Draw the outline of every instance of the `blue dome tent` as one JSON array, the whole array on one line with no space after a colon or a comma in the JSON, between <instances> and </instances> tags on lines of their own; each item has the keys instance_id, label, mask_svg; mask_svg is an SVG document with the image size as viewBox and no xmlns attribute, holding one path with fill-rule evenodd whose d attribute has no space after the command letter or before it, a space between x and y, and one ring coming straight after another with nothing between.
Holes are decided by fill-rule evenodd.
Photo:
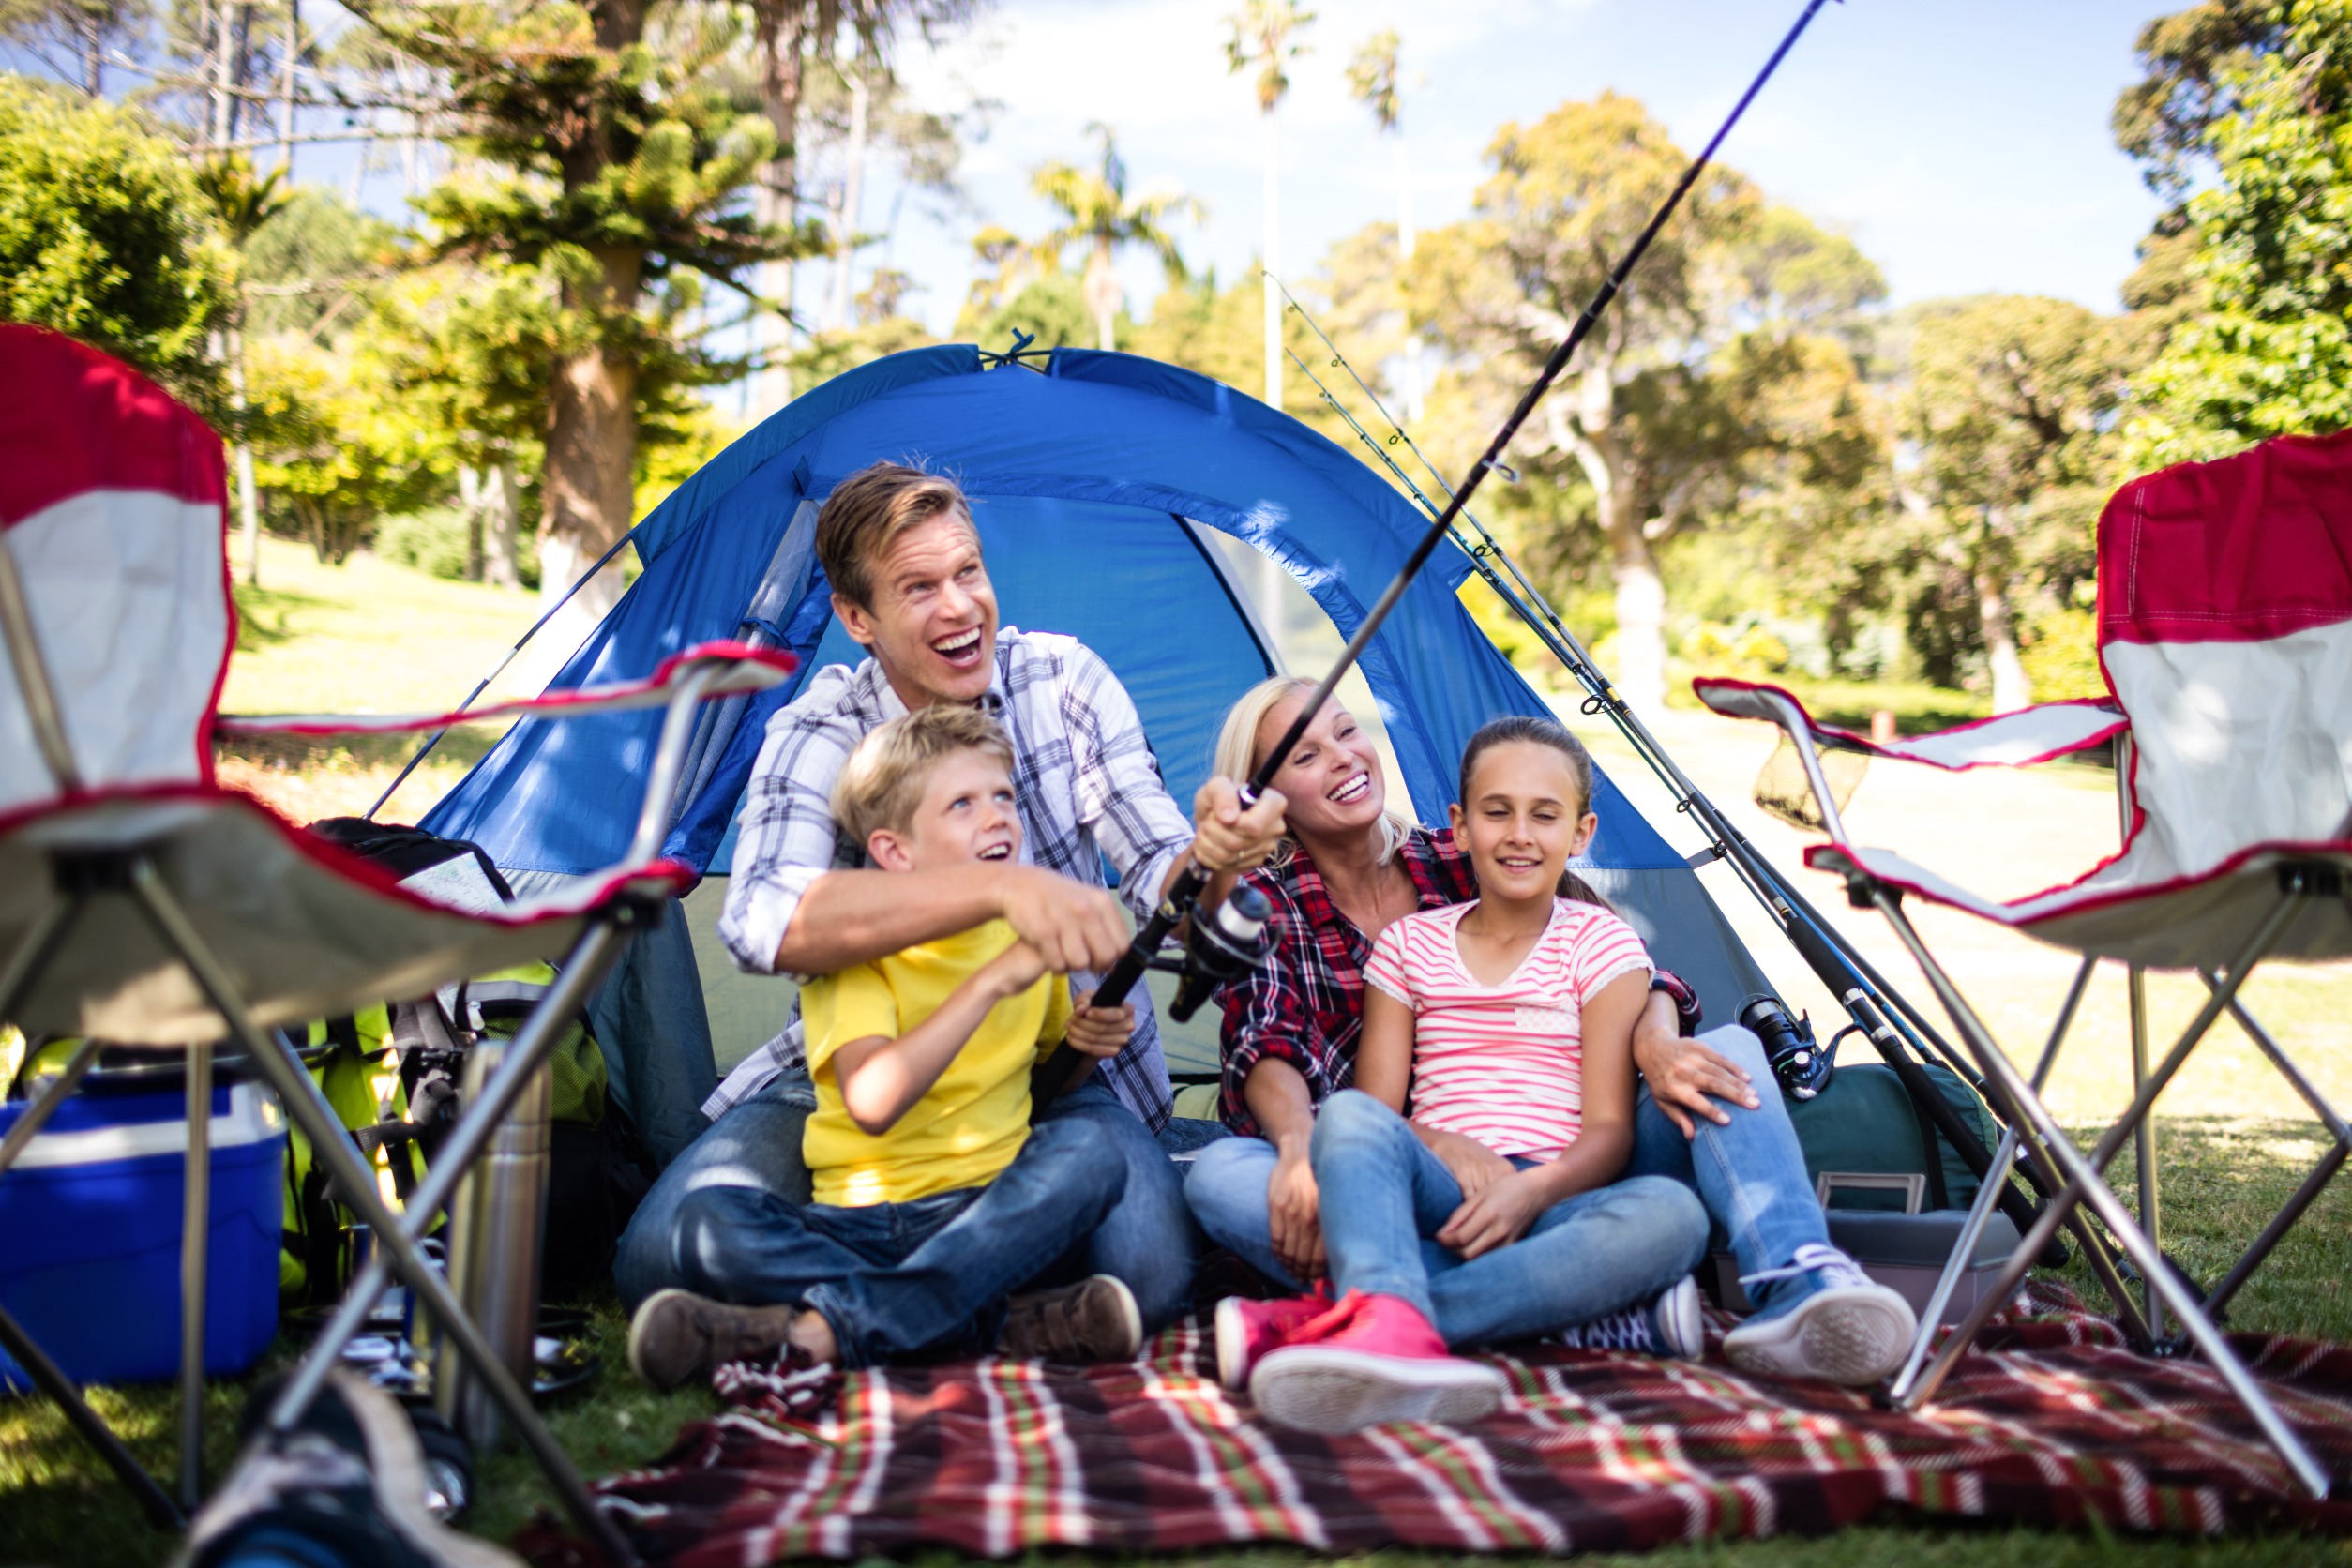
<instances>
[{"instance_id":1,"label":"blue dome tent","mask_svg":"<svg viewBox=\"0 0 2352 1568\"><path fill-rule=\"evenodd\" d=\"M1209 378L1132 355L1060 349L1039 372L964 344L901 353L843 375L795 400L715 458L635 530L643 573L552 683L560 687L642 675L668 655L704 640L733 637L791 648L809 670L864 656L835 624L812 544L817 508L839 478L881 459L912 460L956 476L971 497L1004 626L1074 634L1104 657L1132 693L1173 794L1188 807L1229 703L1282 664L1215 536L1240 542L1276 562L1343 637L1351 634L1427 526L1411 503L1349 453L1302 423ZM430 814L424 826L477 842L513 873L580 874L611 862L635 822L632 786L654 745L658 714L517 726ZM1361 668L1416 814L1441 823L1463 743L1488 717L1552 711L1485 639L1456 596L1472 563L1447 542L1371 642ZM792 699L800 684L706 709L675 807L668 853L707 875L687 908L727 1058L783 1023L784 988L766 983L732 984L708 930L732 855L731 822L770 716ZM1606 776L1595 776L1600 826L1584 874L1622 908L1663 962L1697 985L1710 1017L1728 1020L1742 995L1769 988L1693 871ZM1199 1020L1167 1042L1179 1077L1214 1071L1214 1033Z\"/></svg>"}]
</instances>

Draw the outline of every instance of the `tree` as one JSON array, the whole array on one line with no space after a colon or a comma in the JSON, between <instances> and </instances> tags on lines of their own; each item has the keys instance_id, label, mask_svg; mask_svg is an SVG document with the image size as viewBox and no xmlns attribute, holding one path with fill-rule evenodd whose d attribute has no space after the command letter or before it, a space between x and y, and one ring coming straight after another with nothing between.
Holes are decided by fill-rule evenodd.
<instances>
[{"instance_id":1,"label":"tree","mask_svg":"<svg viewBox=\"0 0 2352 1568\"><path fill-rule=\"evenodd\" d=\"M2103 475L2103 437L2125 392L2127 366L2115 327L2082 306L2050 298L1996 295L1922 307L1910 352L1910 386L1902 402L1902 427L1916 454L1907 505L1972 591L1997 714L2028 706L2033 697L2018 650L2018 596L2058 561L2088 553L2081 490L2096 490Z\"/></svg>"},{"instance_id":2,"label":"tree","mask_svg":"<svg viewBox=\"0 0 2352 1568\"><path fill-rule=\"evenodd\" d=\"M1265 402L1275 408L1282 407L1282 304L1277 280L1281 274L1279 204L1279 104L1289 89L1289 65L1306 51L1293 37L1316 20L1315 12L1302 10L1295 0L1244 0L1242 8L1225 18L1229 33L1226 48L1229 74L1255 68L1254 89L1260 112L1264 141L1262 265L1266 275L1262 286Z\"/></svg>"},{"instance_id":3,"label":"tree","mask_svg":"<svg viewBox=\"0 0 2352 1568\"><path fill-rule=\"evenodd\" d=\"M258 176L249 159L234 152L222 154L199 169L198 181L227 240L239 256L240 265L227 314L212 346L214 356L225 365L229 384L232 463L246 555L245 576L249 584L258 584L260 523L252 450L244 429L248 401L244 332L246 301L242 273L242 251L256 233L286 207L290 200L280 170Z\"/></svg>"},{"instance_id":4,"label":"tree","mask_svg":"<svg viewBox=\"0 0 2352 1568\"><path fill-rule=\"evenodd\" d=\"M677 331L706 277L750 291L744 274L759 263L794 253L795 241L764 226L745 208L743 189L776 149L768 122L713 85L713 72L735 39L731 13L623 0L530 6L519 0L474 0L468 4L411 11L368 3L353 8L396 48L446 76L450 113L466 131L458 145L468 165L422 202L439 256L542 269L560 307L558 346L550 374L540 549L543 595L559 596L631 526L641 412L684 381L719 380L735 368ZM615 566L581 590L571 614L577 630L594 625L619 596L624 578Z\"/></svg>"},{"instance_id":5,"label":"tree","mask_svg":"<svg viewBox=\"0 0 2352 1568\"><path fill-rule=\"evenodd\" d=\"M1400 127L1401 106L1398 77L1399 36L1394 28L1376 33L1360 47L1347 69L1351 94L1370 110L1380 132L1390 138L1394 155L1397 203L1396 252L1400 270L1410 267L1416 249L1410 182ZM1404 340L1404 386L1399 415L1409 423L1420 418L1425 386L1423 339L1418 332L1408 331Z\"/></svg>"},{"instance_id":6,"label":"tree","mask_svg":"<svg viewBox=\"0 0 2352 1568\"><path fill-rule=\"evenodd\" d=\"M2197 309L2174 324L2142 382L2131 428L2135 462L2146 465L2215 456L2271 435L2331 430L2352 425L2352 0L2260 4L2212 4L2153 23L2141 44L2151 76L2118 106L2119 139L2148 162L2151 182L2175 192L2187 188L2193 170L2209 163L2209 178L2173 220L2192 244L2176 294L2191 293Z\"/></svg>"},{"instance_id":7,"label":"tree","mask_svg":"<svg viewBox=\"0 0 2352 1568\"><path fill-rule=\"evenodd\" d=\"M1670 531L1692 520L1698 496L1685 479L1709 477L1709 464L1671 462L1675 448L1704 441L1722 421L1694 402L1704 386L1703 359L1726 243L1753 221L1758 201L1741 175L1717 165L1704 175L1644 259L1637 278L1586 340L1567 378L1542 404L1531 430L1542 459L1563 460L1589 492L1614 580L1619 686L1637 707L1653 710L1663 702L1665 590L1652 547ZM1688 159L1636 100L1607 93L1590 102L1565 104L1532 126L1504 125L1487 152L1497 173L1478 189L1470 220L1427 235L1409 281L1415 319L1481 363L1482 401L1502 405L1536 370L1681 174ZM1546 463L1555 485L1566 475Z\"/></svg>"},{"instance_id":8,"label":"tree","mask_svg":"<svg viewBox=\"0 0 2352 1568\"><path fill-rule=\"evenodd\" d=\"M1123 246L1141 246L1156 253L1171 286L1186 279L1184 262L1168 225L1179 218L1199 219L1202 209L1196 200L1164 185L1128 193L1126 170L1109 127L1097 123L1088 128L1100 143L1099 171L1092 173L1065 163L1046 163L1033 172L1032 191L1059 208L1066 221L1041 238L1035 248L1048 270L1059 268L1062 249L1078 243L1089 248L1080 294L1096 325L1098 349L1115 350L1115 321L1124 297L1115 264L1115 252Z\"/></svg>"},{"instance_id":9,"label":"tree","mask_svg":"<svg viewBox=\"0 0 2352 1568\"><path fill-rule=\"evenodd\" d=\"M75 81L85 97L96 100L104 97L104 68L109 53L145 34L155 19L152 0L0 0L0 38L27 51L62 80Z\"/></svg>"},{"instance_id":10,"label":"tree","mask_svg":"<svg viewBox=\"0 0 2352 1568\"><path fill-rule=\"evenodd\" d=\"M61 91L18 77L0 78L0 319L48 325L113 353L153 377L216 420L226 411L219 368L208 355L208 339L230 308L234 262L189 167L173 143L146 130L135 112L99 103L79 104Z\"/></svg>"}]
</instances>

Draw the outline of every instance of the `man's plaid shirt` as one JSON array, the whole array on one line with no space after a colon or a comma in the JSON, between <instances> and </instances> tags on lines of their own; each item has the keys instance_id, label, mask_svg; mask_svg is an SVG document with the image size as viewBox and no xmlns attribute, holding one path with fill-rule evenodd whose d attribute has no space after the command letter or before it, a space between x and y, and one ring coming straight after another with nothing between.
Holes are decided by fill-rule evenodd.
<instances>
[{"instance_id":1,"label":"man's plaid shirt","mask_svg":"<svg viewBox=\"0 0 2352 1568\"><path fill-rule=\"evenodd\" d=\"M1106 858L1120 875L1119 894L1140 919L1149 917L1171 864L1192 842L1192 826L1168 794L1131 700L1105 662L1072 638L1004 629L997 637L994 675L983 703L1005 726L1014 746L1016 803L1023 824L1022 861L1099 886ZM807 887L830 869L863 866L863 847L842 841L830 813L829 793L851 751L867 732L908 710L870 657L853 670L831 665L815 672L806 692L771 720L739 814L733 868L718 933L741 969L773 973L779 944ZM1169 1118L1172 1095L1149 997L1137 992L1138 1028L1127 1047L1103 1069L1120 1098L1155 1129ZM805 1059L797 1016L785 1032L746 1059L701 1108L713 1119ZM1094 977L1073 975L1074 987L1088 989Z\"/></svg>"},{"instance_id":2,"label":"man's plaid shirt","mask_svg":"<svg viewBox=\"0 0 2352 1568\"><path fill-rule=\"evenodd\" d=\"M1244 1085L1260 1061L1282 1060L1300 1072L1315 1106L1352 1084L1364 1003L1363 969L1373 945L1333 902L1326 883L1304 849L1293 849L1289 857L1252 873L1244 882L1263 893L1272 906L1270 952L1247 976L1223 988L1216 996L1222 1010L1220 1117L1230 1129L1244 1136L1263 1136L1247 1105ZM1477 897L1473 868L1450 839L1415 826L1395 855L1414 884L1419 911L1444 908ZM1673 998L1683 1033L1694 1033L1700 1018L1696 993L1679 978L1658 970L1651 984Z\"/></svg>"}]
</instances>

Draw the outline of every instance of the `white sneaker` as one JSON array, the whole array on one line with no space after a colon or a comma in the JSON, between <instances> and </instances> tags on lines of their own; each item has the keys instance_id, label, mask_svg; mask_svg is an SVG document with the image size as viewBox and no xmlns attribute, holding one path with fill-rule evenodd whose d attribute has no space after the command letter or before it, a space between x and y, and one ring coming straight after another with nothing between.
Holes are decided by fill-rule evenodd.
<instances>
[{"instance_id":1,"label":"white sneaker","mask_svg":"<svg viewBox=\"0 0 2352 1568\"><path fill-rule=\"evenodd\" d=\"M1892 1375L1902 1364L1917 1330L1916 1317L1907 1300L1892 1289L1875 1283L1847 1254L1819 1243L1800 1246L1788 1266L1742 1276L1742 1286L1818 1272L1824 1286L1789 1311L1765 1320L1748 1319L1726 1334L1723 1349L1734 1368L1755 1375L1858 1386L1873 1384Z\"/></svg>"},{"instance_id":2,"label":"white sneaker","mask_svg":"<svg viewBox=\"0 0 2352 1568\"><path fill-rule=\"evenodd\" d=\"M1559 1332L1558 1339L1567 1347L1599 1350L1621 1349L1675 1359L1698 1360L1704 1355L1704 1330L1699 1293L1695 1277L1688 1275L1650 1301Z\"/></svg>"}]
</instances>

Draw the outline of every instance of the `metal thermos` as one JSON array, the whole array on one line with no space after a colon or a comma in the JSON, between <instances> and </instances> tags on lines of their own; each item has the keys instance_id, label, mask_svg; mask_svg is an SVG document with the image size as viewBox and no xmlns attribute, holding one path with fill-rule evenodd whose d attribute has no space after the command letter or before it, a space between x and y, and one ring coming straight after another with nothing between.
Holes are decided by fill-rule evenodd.
<instances>
[{"instance_id":1,"label":"metal thermos","mask_svg":"<svg viewBox=\"0 0 2352 1568\"><path fill-rule=\"evenodd\" d=\"M541 1275L541 1252L550 1158L551 1072L543 1063L493 1134L484 1153L460 1184L451 1203L447 1254L450 1287L503 1364L525 1391L534 1385ZM445 1418L479 1453L490 1450L508 1437L495 1405L445 1334L439 1349L434 1376L435 1402ZM471 1107L509 1048L504 1040L484 1037L465 1056L460 1104Z\"/></svg>"}]
</instances>

